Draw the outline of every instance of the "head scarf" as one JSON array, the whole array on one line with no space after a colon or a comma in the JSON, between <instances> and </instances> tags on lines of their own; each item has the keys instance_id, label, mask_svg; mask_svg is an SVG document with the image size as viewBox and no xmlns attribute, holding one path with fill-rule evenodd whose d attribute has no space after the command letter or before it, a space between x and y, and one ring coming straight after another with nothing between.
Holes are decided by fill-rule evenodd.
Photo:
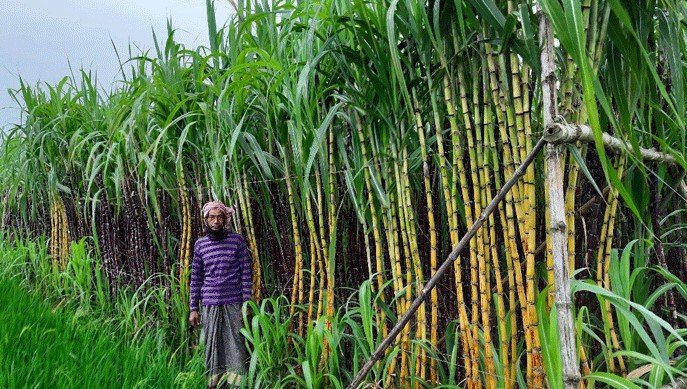
<instances>
[{"instance_id":1,"label":"head scarf","mask_svg":"<svg viewBox=\"0 0 687 389\"><path fill-rule=\"evenodd\" d=\"M220 211L224 214L225 218L225 229L229 224L230 220L235 211L234 207L228 207L221 202L217 201L210 201L205 204L202 209L202 215L204 223L211 209L216 209Z\"/></svg>"}]
</instances>

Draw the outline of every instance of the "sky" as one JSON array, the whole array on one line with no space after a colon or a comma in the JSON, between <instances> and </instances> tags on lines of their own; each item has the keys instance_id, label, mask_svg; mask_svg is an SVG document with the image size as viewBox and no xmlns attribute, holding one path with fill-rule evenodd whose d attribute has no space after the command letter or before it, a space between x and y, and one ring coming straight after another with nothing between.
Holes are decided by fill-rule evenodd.
<instances>
[{"instance_id":1,"label":"sky","mask_svg":"<svg viewBox=\"0 0 687 389\"><path fill-rule=\"evenodd\" d=\"M76 73L81 68L93 70L97 75L99 86L108 91L114 81L120 79L118 75L119 65L112 43L123 57L127 56L129 44L143 50L154 49L152 30L162 37L166 36L166 25L169 17L177 31L175 35L177 40L191 47L208 44L205 0L0 0L0 129L8 129L12 124L20 121L20 110L8 93L8 89L18 89L20 76L30 86L42 81L53 85L70 72L70 66ZM216 0L217 23L220 27L233 11L228 0Z\"/></svg>"}]
</instances>

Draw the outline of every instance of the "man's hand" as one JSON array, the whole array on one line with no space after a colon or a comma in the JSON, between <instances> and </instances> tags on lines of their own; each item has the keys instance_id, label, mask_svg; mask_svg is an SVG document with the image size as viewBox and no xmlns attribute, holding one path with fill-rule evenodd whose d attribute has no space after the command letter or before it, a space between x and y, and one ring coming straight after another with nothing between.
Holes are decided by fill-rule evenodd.
<instances>
[{"instance_id":1,"label":"man's hand","mask_svg":"<svg viewBox=\"0 0 687 389\"><path fill-rule=\"evenodd\" d=\"M195 327L199 325L200 325L200 317L198 311L191 311L189 318L189 323L191 327Z\"/></svg>"}]
</instances>

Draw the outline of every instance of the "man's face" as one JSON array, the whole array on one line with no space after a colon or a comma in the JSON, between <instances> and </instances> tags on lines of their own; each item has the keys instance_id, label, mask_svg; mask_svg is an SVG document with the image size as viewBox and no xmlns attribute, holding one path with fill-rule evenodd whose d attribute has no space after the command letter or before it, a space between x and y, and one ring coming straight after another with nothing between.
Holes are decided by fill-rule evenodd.
<instances>
[{"instance_id":1,"label":"man's face","mask_svg":"<svg viewBox=\"0 0 687 389\"><path fill-rule=\"evenodd\" d=\"M206 223L209 229L213 231L219 231L223 229L225 222L225 218L224 213L217 209L213 209L209 211L209 212L206 218Z\"/></svg>"}]
</instances>

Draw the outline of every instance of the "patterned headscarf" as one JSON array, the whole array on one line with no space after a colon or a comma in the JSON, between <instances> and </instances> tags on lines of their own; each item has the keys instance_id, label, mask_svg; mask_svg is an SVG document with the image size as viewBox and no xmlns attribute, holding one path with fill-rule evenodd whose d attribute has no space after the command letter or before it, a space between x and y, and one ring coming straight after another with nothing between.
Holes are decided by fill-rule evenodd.
<instances>
[{"instance_id":1,"label":"patterned headscarf","mask_svg":"<svg viewBox=\"0 0 687 389\"><path fill-rule=\"evenodd\" d=\"M221 202L217 201L210 201L203 206L202 211L203 222L205 225L205 220L209 214L210 210L215 209L220 210L224 214L225 218L225 228L228 227L232 216L235 212L234 207L228 207Z\"/></svg>"}]
</instances>

